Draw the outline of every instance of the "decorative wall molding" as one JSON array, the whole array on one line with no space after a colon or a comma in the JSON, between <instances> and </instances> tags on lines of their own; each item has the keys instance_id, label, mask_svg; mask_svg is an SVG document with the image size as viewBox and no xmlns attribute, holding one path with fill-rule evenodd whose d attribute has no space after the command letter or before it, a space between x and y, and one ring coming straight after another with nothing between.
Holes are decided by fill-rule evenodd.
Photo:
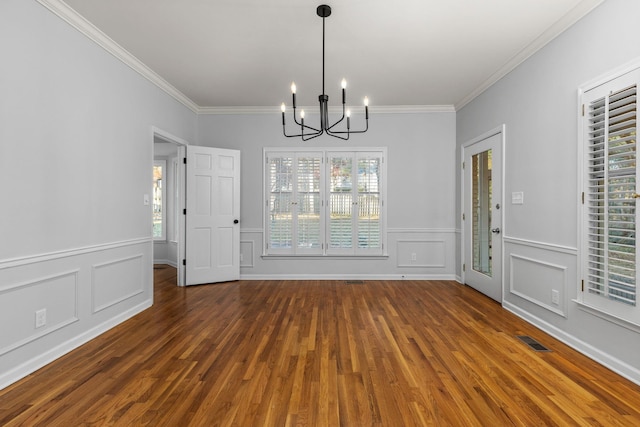
<instances>
[{"instance_id":1,"label":"decorative wall molding","mask_svg":"<svg viewBox=\"0 0 640 427\"><path fill-rule=\"evenodd\" d=\"M404 268L446 268L446 260L447 248L446 241L442 239L410 239L396 240L397 267ZM408 256L411 252L415 260Z\"/></svg>"},{"instance_id":2,"label":"decorative wall molding","mask_svg":"<svg viewBox=\"0 0 640 427\"><path fill-rule=\"evenodd\" d=\"M515 266L517 262L525 263L536 266L539 269L546 269L550 271L556 272L561 275L558 285L558 291L562 296L566 295L566 291L568 287L568 267L551 263L544 261L532 258L514 254L509 254L509 291L510 293L526 300L556 314L566 318L566 303L565 298L562 298L562 305L555 307L548 304L544 301L517 289L515 283L523 282L523 280L516 281L514 276L523 277L529 277L530 275L517 274ZM532 288L528 282L527 289L538 289L535 287ZM539 277L537 274L535 277Z\"/></svg>"},{"instance_id":3,"label":"decorative wall molding","mask_svg":"<svg viewBox=\"0 0 640 427\"><path fill-rule=\"evenodd\" d=\"M53 252L31 255L4 260L0 260L0 270L35 263L48 261L102 251L154 242L150 236L145 238L133 239L94 245Z\"/></svg>"},{"instance_id":4,"label":"decorative wall molding","mask_svg":"<svg viewBox=\"0 0 640 427\"><path fill-rule=\"evenodd\" d=\"M456 233L457 230L454 228L388 228L387 231L389 233L404 233L417 234L421 233L425 234L444 233Z\"/></svg>"},{"instance_id":5,"label":"decorative wall molding","mask_svg":"<svg viewBox=\"0 0 640 427\"><path fill-rule=\"evenodd\" d=\"M172 97L195 113L200 109L194 102L138 59L70 7L64 1L58 0L36 0L41 4L80 32L122 62L128 66Z\"/></svg>"},{"instance_id":6,"label":"decorative wall molding","mask_svg":"<svg viewBox=\"0 0 640 427\"><path fill-rule=\"evenodd\" d=\"M141 253L130 256L100 263L92 266L91 282L92 298L92 311L94 314L131 298L144 292L144 284L143 280L145 267L143 261L145 255ZM120 294L114 293L120 291Z\"/></svg>"},{"instance_id":7,"label":"decorative wall molding","mask_svg":"<svg viewBox=\"0 0 640 427\"><path fill-rule=\"evenodd\" d=\"M579 3L572 10L541 34L536 39L515 55L511 59L473 91L457 102L454 106L455 110L458 111L484 92L545 46L586 15L601 4L605 0L586 0Z\"/></svg>"},{"instance_id":8,"label":"decorative wall molding","mask_svg":"<svg viewBox=\"0 0 640 427\"><path fill-rule=\"evenodd\" d=\"M0 289L0 296L6 297L13 292L18 292L24 288L40 286L45 286L60 279L70 278L72 286L72 294L70 299L72 304L72 311L68 317L60 320L56 323L48 326L44 326L41 330L37 330L32 334L25 337L0 349L0 356L41 338L78 321L78 280L79 268L74 270L61 272L56 274L44 276L8 286L4 288ZM58 298L62 298L62 295L57 295ZM51 319L51 312L49 316Z\"/></svg>"},{"instance_id":9,"label":"decorative wall molding","mask_svg":"<svg viewBox=\"0 0 640 427\"><path fill-rule=\"evenodd\" d=\"M255 242L252 240L240 240L240 253L241 257L240 262L240 268L254 268L254 254Z\"/></svg>"},{"instance_id":10,"label":"decorative wall molding","mask_svg":"<svg viewBox=\"0 0 640 427\"><path fill-rule=\"evenodd\" d=\"M578 250L576 247L565 246L542 242L525 239L510 237L505 235L503 238L504 243L531 247L551 251L577 256Z\"/></svg>"},{"instance_id":11,"label":"decorative wall molding","mask_svg":"<svg viewBox=\"0 0 640 427\"><path fill-rule=\"evenodd\" d=\"M455 113L455 108L451 105L393 105L391 106L369 106L369 110L371 114L407 114L430 113ZM281 110L278 104L273 106L250 106L228 107L199 107L197 113L201 115L229 115L252 114L267 114L271 115L280 114ZM308 114L312 117L317 109L317 106L301 106L300 109L311 112ZM333 106L329 108L329 112L337 114L342 113L342 107Z\"/></svg>"}]
</instances>

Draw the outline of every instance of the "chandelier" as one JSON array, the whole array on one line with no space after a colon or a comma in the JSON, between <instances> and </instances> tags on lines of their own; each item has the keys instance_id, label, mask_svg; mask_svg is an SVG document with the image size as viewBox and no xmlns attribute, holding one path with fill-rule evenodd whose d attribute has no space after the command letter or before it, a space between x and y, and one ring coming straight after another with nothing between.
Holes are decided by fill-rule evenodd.
<instances>
[{"instance_id":1,"label":"chandelier","mask_svg":"<svg viewBox=\"0 0 640 427\"><path fill-rule=\"evenodd\" d=\"M317 15L322 18L323 23L322 28L322 93L319 97L320 121L319 129L305 124L305 111L300 109L299 118L296 114L296 86L293 82L291 86L292 96L293 119L296 125L300 127L300 133L296 134L287 134L286 128L285 117L286 107L284 102L281 106L282 116L283 134L287 137L300 137L304 142L317 137L325 133L331 136L345 140L349 139L350 134L357 133L365 133L368 129L368 98L364 97L365 119L365 126L364 130L351 130L350 118L351 114L350 110L346 108L346 81L344 78L341 83L342 91L342 117L334 123L330 125L329 118L328 95L325 94L325 18L331 15L331 7L327 5L321 5L317 7ZM346 130L333 130L337 125L344 121L346 116Z\"/></svg>"}]
</instances>

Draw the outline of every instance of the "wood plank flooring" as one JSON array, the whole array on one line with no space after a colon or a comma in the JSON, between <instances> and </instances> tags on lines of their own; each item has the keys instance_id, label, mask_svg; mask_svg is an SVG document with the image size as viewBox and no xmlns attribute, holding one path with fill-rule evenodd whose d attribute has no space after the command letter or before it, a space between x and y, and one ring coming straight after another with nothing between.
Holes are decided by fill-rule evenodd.
<instances>
[{"instance_id":1,"label":"wood plank flooring","mask_svg":"<svg viewBox=\"0 0 640 427\"><path fill-rule=\"evenodd\" d=\"M640 388L535 329L471 288L447 281L366 281L362 284L348 284L343 281L245 281L185 288L175 287L175 270L168 267L156 271L155 306L0 392L0 425L7 426L450 426L640 426ZM515 337L528 334L553 351L546 353L534 352Z\"/></svg>"}]
</instances>

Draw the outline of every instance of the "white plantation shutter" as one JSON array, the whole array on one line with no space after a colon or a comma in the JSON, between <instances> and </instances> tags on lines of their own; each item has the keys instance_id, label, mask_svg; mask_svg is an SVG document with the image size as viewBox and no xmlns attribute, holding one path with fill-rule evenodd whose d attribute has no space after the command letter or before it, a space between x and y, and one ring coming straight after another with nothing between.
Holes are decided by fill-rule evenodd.
<instances>
[{"instance_id":1,"label":"white plantation shutter","mask_svg":"<svg viewBox=\"0 0 640 427\"><path fill-rule=\"evenodd\" d=\"M297 181L297 192L296 215L294 219L294 227L296 231L296 245L298 252L303 251L308 251L318 252L322 249L321 230L321 216L320 218L322 200L320 188L321 182L321 172L322 154L319 153L298 156L296 161L297 167L296 179Z\"/></svg>"},{"instance_id":2,"label":"white plantation shutter","mask_svg":"<svg viewBox=\"0 0 640 427\"><path fill-rule=\"evenodd\" d=\"M384 231L383 176L385 151L341 151L328 153L324 151L290 151L285 149L276 151L265 150L265 243L264 254L269 255L384 255Z\"/></svg>"},{"instance_id":3,"label":"white plantation shutter","mask_svg":"<svg viewBox=\"0 0 640 427\"><path fill-rule=\"evenodd\" d=\"M637 251L636 247L637 219L636 211L637 199L637 151L636 140L637 118L637 91L639 72L625 75L585 93L584 98L585 183L584 220L585 261L583 301L612 315L636 323L640 323L637 307Z\"/></svg>"},{"instance_id":4,"label":"white plantation shutter","mask_svg":"<svg viewBox=\"0 0 640 427\"><path fill-rule=\"evenodd\" d=\"M266 158L267 207L265 216L267 234L266 245L268 253L281 254L319 254L322 250L321 218L320 214L322 202L321 196L322 168L322 153L317 152L299 153L270 153Z\"/></svg>"},{"instance_id":5,"label":"white plantation shutter","mask_svg":"<svg viewBox=\"0 0 640 427\"><path fill-rule=\"evenodd\" d=\"M330 172L328 177L329 201L327 208L329 225L327 233L328 249L327 253L331 254L352 255L374 255L383 253L382 232L382 200L381 196L382 168L383 158L380 152L334 152L328 154L328 161Z\"/></svg>"}]
</instances>

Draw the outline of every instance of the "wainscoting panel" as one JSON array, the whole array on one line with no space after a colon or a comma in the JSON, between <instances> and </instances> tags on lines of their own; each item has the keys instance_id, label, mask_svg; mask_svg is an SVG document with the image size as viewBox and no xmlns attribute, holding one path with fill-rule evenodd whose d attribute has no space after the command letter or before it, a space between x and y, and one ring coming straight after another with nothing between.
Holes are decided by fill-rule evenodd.
<instances>
[{"instance_id":1,"label":"wainscoting panel","mask_svg":"<svg viewBox=\"0 0 640 427\"><path fill-rule=\"evenodd\" d=\"M76 248L49 253L37 254L19 258L0 260L0 323L3 327L0 336L0 389L7 386L150 306L153 299L153 240L149 237ZM36 326L36 316L40 320Z\"/></svg>"},{"instance_id":2,"label":"wainscoting panel","mask_svg":"<svg viewBox=\"0 0 640 427\"><path fill-rule=\"evenodd\" d=\"M254 241L250 240L241 240L240 243L240 267L250 268L254 267Z\"/></svg>"},{"instance_id":3,"label":"wainscoting panel","mask_svg":"<svg viewBox=\"0 0 640 427\"><path fill-rule=\"evenodd\" d=\"M442 268L446 267L446 254L447 250L445 240L397 240L397 267L433 267Z\"/></svg>"},{"instance_id":4,"label":"wainscoting panel","mask_svg":"<svg viewBox=\"0 0 640 427\"><path fill-rule=\"evenodd\" d=\"M525 299L559 315L566 316L566 313L561 309L560 302L566 300L565 291L568 285L567 268L566 266L557 265L531 258L510 254L509 261L510 276L509 281L510 287L509 291L513 294Z\"/></svg>"},{"instance_id":5,"label":"wainscoting panel","mask_svg":"<svg viewBox=\"0 0 640 427\"><path fill-rule=\"evenodd\" d=\"M569 300L575 297L577 274L577 266L576 249L517 239L513 239L505 236L504 242L505 260L505 283L506 289L505 298L513 303L519 304L515 298L523 299L546 311L567 318Z\"/></svg>"},{"instance_id":6,"label":"wainscoting panel","mask_svg":"<svg viewBox=\"0 0 640 427\"><path fill-rule=\"evenodd\" d=\"M78 320L78 270L74 270L17 284L11 285L0 290L0 324L3 325L0 337L0 356ZM36 325L37 312L42 314L42 325Z\"/></svg>"},{"instance_id":7,"label":"wainscoting panel","mask_svg":"<svg viewBox=\"0 0 640 427\"><path fill-rule=\"evenodd\" d=\"M241 278L246 280L279 279L289 280L304 279L308 280L357 279L371 280L375 279L396 280L406 279L427 280L456 280L455 250L457 233L455 228L388 228L384 255L375 257L357 256L269 256L263 256L264 233L262 229L242 228L241 233Z\"/></svg>"},{"instance_id":8,"label":"wainscoting panel","mask_svg":"<svg viewBox=\"0 0 640 427\"><path fill-rule=\"evenodd\" d=\"M143 266L143 254L137 254L129 257L99 264L93 266L92 283L92 288L93 302L92 300L93 313L96 313L142 293L144 284L142 279L144 275Z\"/></svg>"}]
</instances>

